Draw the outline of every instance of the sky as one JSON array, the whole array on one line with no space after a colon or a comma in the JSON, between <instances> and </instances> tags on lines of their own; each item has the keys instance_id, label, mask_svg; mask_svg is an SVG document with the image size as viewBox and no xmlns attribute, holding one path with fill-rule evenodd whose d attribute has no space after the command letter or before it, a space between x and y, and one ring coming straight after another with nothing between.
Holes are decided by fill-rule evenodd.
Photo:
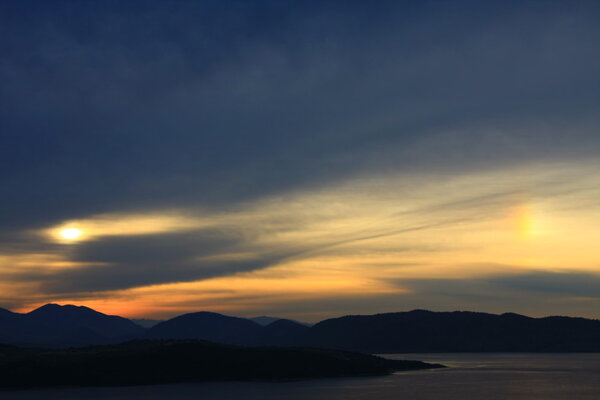
<instances>
[{"instance_id":1,"label":"sky","mask_svg":"<svg viewBox=\"0 0 600 400\"><path fill-rule=\"evenodd\" d=\"M312 322L335 316L425 309L600 317L600 4L596 1L303 1L297 0L231 1L29 1L0 1L0 307L23 313L48 302L85 305L103 312L129 317L166 318L202 309L237 316L275 315Z\"/></svg>"}]
</instances>

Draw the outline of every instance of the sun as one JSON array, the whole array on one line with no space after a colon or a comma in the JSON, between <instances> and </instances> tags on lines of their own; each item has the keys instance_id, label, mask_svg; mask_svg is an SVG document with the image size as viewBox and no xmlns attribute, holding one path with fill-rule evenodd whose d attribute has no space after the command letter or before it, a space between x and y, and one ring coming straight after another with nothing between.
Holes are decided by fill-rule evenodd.
<instances>
[{"instance_id":1,"label":"sun","mask_svg":"<svg viewBox=\"0 0 600 400\"><path fill-rule=\"evenodd\" d=\"M68 228L59 232L61 236L65 239L70 240L75 240L80 237L83 233L80 229L74 228Z\"/></svg>"}]
</instances>

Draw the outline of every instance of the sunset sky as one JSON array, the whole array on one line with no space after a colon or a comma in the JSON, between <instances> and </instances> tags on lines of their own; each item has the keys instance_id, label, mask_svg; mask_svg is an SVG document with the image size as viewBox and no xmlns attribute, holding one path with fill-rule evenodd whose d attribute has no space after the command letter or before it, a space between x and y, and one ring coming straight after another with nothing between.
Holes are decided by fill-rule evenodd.
<instances>
[{"instance_id":1,"label":"sunset sky","mask_svg":"<svg viewBox=\"0 0 600 400\"><path fill-rule=\"evenodd\" d=\"M367 314L416 309L515 312L533 316L566 315L600 318L600 1L278 1L18 1L0 0L0 307L23 313L45 303L86 305L102 312L130 317L167 318L187 312L205 310L240 316L273 315L311 321L347 314Z\"/></svg>"}]
</instances>

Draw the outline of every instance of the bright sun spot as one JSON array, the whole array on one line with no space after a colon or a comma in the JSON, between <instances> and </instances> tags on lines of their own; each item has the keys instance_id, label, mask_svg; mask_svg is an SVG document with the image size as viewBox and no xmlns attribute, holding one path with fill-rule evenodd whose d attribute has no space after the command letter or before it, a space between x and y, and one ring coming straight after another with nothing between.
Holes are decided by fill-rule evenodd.
<instances>
[{"instance_id":1,"label":"bright sun spot","mask_svg":"<svg viewBox=\"0 0 600 400\"><path fill-rule=\"evenodd\" d=\"M65 239L72 240L74 240L81 236L83 232L80 230L76 228L70 228L60 231L60 235Z\"/></svg>"}]
</instances>

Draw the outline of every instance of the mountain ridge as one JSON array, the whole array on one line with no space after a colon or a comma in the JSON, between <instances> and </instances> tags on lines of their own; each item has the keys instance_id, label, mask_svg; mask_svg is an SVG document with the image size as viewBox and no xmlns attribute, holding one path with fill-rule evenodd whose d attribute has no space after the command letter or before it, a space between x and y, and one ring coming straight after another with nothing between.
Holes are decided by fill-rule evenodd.
<instances>
[{"instance_id":1,"label":"mountain ridge","mask_svg":"<svg viewBox=\"0 0 600 400\"><path fill-rule=\"evenodd\" d=\"M459 352L600 352L600 320L563 316L531 317L511 312L497 314L469 311L457 311L439 312L419 309L408 311L367 315L349 315L323 320L309 327L292 320L280 319L263 326L250 319L236 317L205 311L184 314L159 323L149 328L144 328L125 318L106 315L84 306L48 304L25 314L0 309L0 343L22 346L63 347L79 347L87 345L116 343L135 338L160 340L193 339L233 345L326 348L374 353Z\"/></svg>"},{"instance_id":2,"label":"mountain ridge","mask_svg":"<svg viewBox=\"0 0 600 400\"><path fill-rule=\"evenodd\" d=\"M118 316L104 314L85 306L61 305L50 303L26 313L0 313L0 339L3 343L22 346L61 347L83 346L95 344L105 344L116 343L135 338L144 334L145 330L128 319Z\"/></svg>"},{"instance_id":3,"label":"mountain ridge","mask_svg":"<svg viewBox=\"0 0 600 400\"><path fill-rule=\"evenodd\" d=\"M234 344L247 345L255 342L260 334L262 326L255 322L247 319L236 317L227 316L217 313L202 311L203 312L190 313L184 314L158 324L150 328L147 332L146 337L153 339L197 339L230 344Z\"/></svg>"}]
</instances>

